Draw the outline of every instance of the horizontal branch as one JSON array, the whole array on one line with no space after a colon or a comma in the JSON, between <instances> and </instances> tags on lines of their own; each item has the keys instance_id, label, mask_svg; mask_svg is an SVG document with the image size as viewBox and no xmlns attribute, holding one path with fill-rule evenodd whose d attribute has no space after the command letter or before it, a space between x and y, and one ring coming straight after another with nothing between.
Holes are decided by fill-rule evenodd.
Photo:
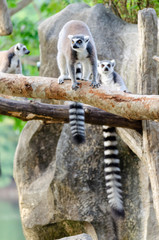
<instances>
[{"instance_id":1,"label":"horizontal branch","mask_svg":"<svg viewBox=\"0 0 159 240\"><path fill-rule=\"evenodd\" d=\"M31 101L18 101L9 99L1 98L0 99L0 114L15 117L20 119L24 121L35 120L42 120L46 122L47 123L68 123L69 121L69 106L67 105L55 105L42 103ZM138 131L142 130L141 129L141 121L133 120L128 120L119 116L109 113L106 112L97 108L88 106L84 106L85 112L85 122L87 123L99 125L107 125L117 127L122 127L134 129Z\"/></svg>"},{"instance_id":2,"label":"horizontal branch","mask_svg":"<svg viewBox=\"0 0 159 240\"><path fill-rule=\"evenodd\" d=\"M155 95L137 95L119 92L109 92L107 88L103 86L97 89L94 89L91 87L89 82L81 81L80 88L76 91L71 90L71 81L65 81L65 84L59 85L57 79L53 78L42 77L34 76L27 76L12 74L0 73L0 94L23 97L32 98L48 99L65 100L81 102L101 109L107 112L111 112L112 113L129 119L142 120L146 119L157 120L159 119L159 96Z\"/></svg>"}]
</instances>

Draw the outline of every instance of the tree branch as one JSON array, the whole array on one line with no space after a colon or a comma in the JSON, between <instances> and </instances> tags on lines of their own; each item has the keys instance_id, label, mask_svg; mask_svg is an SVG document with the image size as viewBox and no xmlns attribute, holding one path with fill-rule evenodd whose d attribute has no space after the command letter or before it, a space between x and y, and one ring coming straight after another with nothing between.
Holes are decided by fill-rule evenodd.
<instances>
[{"instance_id":1,"label":"tree branch","mask_svg":"<svg viewBox=\"0 0 159 240\"><path fill-rule=\"evenodd\" d=\"M0 0L0 36L8 35L11 34L12 30L12 24L11 22L9 13L7 5L6 0Z\"/></svg>"},{"instance_id":2,"label":"tree branch","mask_svg":"<svg viewBox=\"0 0 159 240\"><path fill-rule=\"evenodd\" d=\"M125 143L126 144L127 144L132 151L139 157L139 159L143 161L143 156L142 141L142 137L140 133L131 129L117 128L117 132L118 134Z\"/></svg>"},{"instance_id":3,"label":"tree branch","mask_svg":"<svg viewBox=\"0 0 159 240\"><path fill-rule=\"evenodd\" d=\"M31 101L18 101L9 99L1 98L0 99L0 114L15 117L20 119L24 121L35 120L42 120L46 122L47 123L68 123L69 121L69 106L67 105L55 105L42 103ZM85 122L87 123L101 125L107 125L115 127L124 127L134 129L141 131L141 121L135 121L126 119L119 116L108 113L97 108L92 107L88 106L84 106L85 112Z\"/></svg>"},{"instance_id":4,"label":"tree branch","mask_svg":"<svg viewBox=\"0 0 159 240\"><path fill-rule=\"evenodd\" d=\"M24 8L32 2L34 1L32 0L23 0L19 2L15 8L13 8L9 9L10 16L12 16Z\"/></svg>"},{"instance_id":5,"label":"tree branch","mask_svg":"<svg viewBox=\"0 0 159 240\"><path fill-rule=\"evenodd\" d=\"M88 82L81 81L80 88L76 91L71 90L71 86L70 81L65 81L65 84L59 85L57 79L42 77L32 76L34 77L12 74L0 73L0 94L23 97L34 98L47 99L66 100L82 102L83 103L94 106L108 112L130 119L138 120L147 119L156 120L154 119L159 119L159 96L155 95L135 95L126 93L116 92L108 92L107 89L102 86L97 89L93 89Z\"/></svg>"}]
</instances>

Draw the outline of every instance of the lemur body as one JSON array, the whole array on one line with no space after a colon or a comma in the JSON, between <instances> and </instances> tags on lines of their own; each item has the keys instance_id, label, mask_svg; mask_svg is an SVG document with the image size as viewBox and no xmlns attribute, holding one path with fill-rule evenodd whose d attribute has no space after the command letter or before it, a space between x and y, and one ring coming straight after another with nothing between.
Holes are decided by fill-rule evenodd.
<instances>
[{"instance_id":1,"label":"lemur body","mask_svg":"<svg viewBox=\"0 0 159 240\"><path fill-rule=\"evenodd\" d=\"M77 80L89 80L90 75L92 74L92 81L91 85L98 88L99 84L97 81L97 56L95 44L91 33L87 25L81 21L73 20L66 23L63 27L59 34L58 44L58 48L57 61L60 72L60 76L58 79L59 84L64 83L64 80L71 78L72 82L72 89L77 90L79 86ZM76 102L70 104L69 114L71 130L74 143L79 144L86 142L85 141L84 113L83 105ZM82 72L78 70L79 64L82 65Z\"/></svg>"},{"instance_id":2,"label":"lemur body","mask_svg":"<svg viewBox=\"0 0 159 240\"><path fill-rule=\"evenodd\" d=\"M120 167L120 160L118 154L116 134L116 131L114 127L104 126L103 125L104 147L104 162L105 166L104 168L106 184L107 194L109 204L111 208L112 215L116 218L120 217L124 217L124 209L123 205L122 188L121 180ZM98 72L100 76L101 83L105 85L108 89L114 91L118 90L123 91L127 91L127 89L123 80L120 76L119 74L114 71L115 64L115 60L110 60L112 61L103 60L105 61L99 61L98 64Z\"/></svg>"},{"instance_id":3,"label":"lemur body","mask_svg":"<svg viewBox=\"0 0 159 240\"><path fill-rule=\"evenodd\" d=\"M115 64L116 66L115 60L110 60L112 61L106 60L102 60L104 61L98 61L98 71L100 79L102 83L103 84L108 87L109 90L114 91L112 90L119 91L117 90L126 92L127 90L126 86L123 80L120 75L116 72L114 70Z\"/></svg>"},{"instance_id":4,"label":"lemur body","mask_svg":"<svg viewBox=\"0 0 159 240\"><path fill-rule=\"evenodd\" d=\"M58 47L57 61L60 72L60 76L58 79L59 84L65 83L64 82L64 80L69 78L69 75L72 81L72 88L73 90L77 90L79 86L77 85L79 84L76 79L76 64L80 62L82 66L83 72L82 79L85 80L89 80L89 77L92 72L93 77L91 85L94 87L98 87L99 85L97 81L97 56L95 44L91 33L88 27L84 22L76 20L72 20L72 21L67 22L63 27L59 34L58 44L57 49Z\"/></svg>"},{"instance_id":5,"label":"lemur body","mask_svg":"<svg viewBox=\"0 0 159 240\"><path fill-rule=\"evenodd\" d=\"M22 68L21 64L20 57L26 54L29 54L30 52L26 47L26 46L20 43L17 44L13 46L8 50L2 51L0 51L0 72L9 73L17 74L21 74L22 72Z\"/></svg>"}]
</instances>

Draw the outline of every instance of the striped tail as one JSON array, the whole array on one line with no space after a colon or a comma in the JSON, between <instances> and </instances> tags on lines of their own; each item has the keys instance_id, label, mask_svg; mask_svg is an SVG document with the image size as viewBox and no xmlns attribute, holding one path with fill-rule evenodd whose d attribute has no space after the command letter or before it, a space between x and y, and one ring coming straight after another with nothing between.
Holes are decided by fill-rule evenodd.
<instances>
[{"instance_id":1,"label":"striped tail","mask_svg":"<svg viewBox=\"0 0 159 240\"><path fill-rule=\"evenodd\" d=\"M124 218L125 213L124 212L123 202L122 193L122 189L120 169L120 161L118 155L116 132L114 127L104 126L103 126L104 146L104 162L105 166L104 168L106 184L106 187L108 202L111 208L113 218Z\"/></svg>"},{"instance_id":2,"label":"striped tail","mask_svg":"<svg viewBox=\"0 0 159 240\"><path fill-rule=\"evenodd\" d=\"M85 118L83 106L81 103L78 102L74 102L70 104L69 115L70 126L72 135L73 141L75 144L81 144L85 142Z\"/></svg>"},{"instance_id":3,"label":"striped tail","mask_svg":"<svg viewBox=\"0 0 159 240\"><path fill-rule=\"evenodd\" d=\"M77 63L76 66L76 80L82 80L82 67L80 63Z\"/></svg>"}]
</instances>

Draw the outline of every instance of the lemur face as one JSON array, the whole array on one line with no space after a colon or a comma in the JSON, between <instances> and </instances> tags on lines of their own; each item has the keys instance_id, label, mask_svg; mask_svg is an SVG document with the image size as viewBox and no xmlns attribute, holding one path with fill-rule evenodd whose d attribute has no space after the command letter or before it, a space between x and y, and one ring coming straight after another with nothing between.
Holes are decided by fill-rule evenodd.
<instances>
[{"instance_id":1,"label":"lemur face","mask_svg":"<svg viewBox=\"0 0 159 240\"><path fill-rule=\"evenodd\" d=\"M79 52L80 52L86 49L87 45L89 41L89 36L81 35L68 35L68 37L71 41L71 48L76 51Z\"/></svg>"},{"instance_id":2,"label":"lemur face","mask_svg":"<svg viewBox=\"0 0 159 240\"><path fill-rule=\"evenodd\" d=\"M20 43L19 43L15 45L14 51L15 55L20 56L24 56L25 54L29 54L30 52L26 47L26 46Z\"/></svg>"},{"instance_id":3,"label":"lemur face","mask_svg":"<svg viewBox=\"0 0 159 240\"><path fill-rule=\"evenodd\" d=\"M109 60L111 61L107 60L102 60L104 61L98 61L98 71L100 74L104 73L105 74L109 74L113 72L114 71L115 63L116 65L115 60Z\"/></svg>"}]
</instances>

